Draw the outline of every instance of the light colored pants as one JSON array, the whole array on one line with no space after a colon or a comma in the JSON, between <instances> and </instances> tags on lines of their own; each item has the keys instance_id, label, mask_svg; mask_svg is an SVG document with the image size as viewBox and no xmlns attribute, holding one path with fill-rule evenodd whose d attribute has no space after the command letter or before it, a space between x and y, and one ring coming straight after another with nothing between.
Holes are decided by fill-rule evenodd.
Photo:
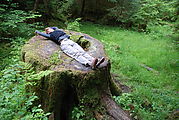
<instances>
[{"instance_id":1,"label":"light colored pants","mask_svg":"<svg viewBox=\"0 0 179 120\"><path fill-rule=\"evenodd\" d=\"M85 51L84 51L82 47L73 41L69 39L66 38L62 40L60 46L62 51L68 55L69 56L73 58L79 62L80 63L84 65L90 65L90 67L92 63L94 59L95 58L90 55Z\"/></svg>"}]
</instances>

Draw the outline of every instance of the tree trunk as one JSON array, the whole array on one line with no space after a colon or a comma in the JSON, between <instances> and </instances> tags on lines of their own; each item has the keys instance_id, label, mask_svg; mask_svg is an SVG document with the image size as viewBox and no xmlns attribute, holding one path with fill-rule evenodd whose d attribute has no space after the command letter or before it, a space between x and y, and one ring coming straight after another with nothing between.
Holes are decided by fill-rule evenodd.
<instances>
[{"instance_id":1,"label":"tree trunk","mask_svg":"<svg viewBox=\"0 0 179 120\"><path fill-rule=\"evenodd\" d=\"M84 107L83 111L86 115L82 118L87 120L95 117L98 120L130 120L130 116L126 113L115 103L111 97L111 91L109 90L113 90L116 88L110 89L110 84L114 84L115 81L112 81L111 79L109 58L106 56L103 45L97 40L93 38L88 35L80 33L65 31L71 35L71 39L81 38L81 36L85 36L81 39L77 39L80 45L84 45L83 48L87 47L87 52L94 57L100 58L104 56L106 59L104 63L98 69L94 70L88 67L86 67L79 63L75 60L69 57L62 52L57 44L40 36L33 37L22 49L22 57L23 61L27 62L32 64L37 72L44 70L48 70L52 71L52 72L38 81L35 81L37 85L32 88L33 92L34 90L39 98L38 104L39 102L42 106L43 110L54 113L48 118L54 120L70 120L73 107L78 105ZM120 89L117 89L116 91L120 92Z\"/></svg>"},{"instance_id":2,"label":"tree trunk","mask_svg":"<svg viewBox=\"0 0 179 120\"><path fill-rule=\"evenodd\" d=\"M36 11L37 7L38 9L39 1L41 0L35 0L33 11Z\"/></svg>"},{"instance_id":3,"label":"tree trunk","mask_svg":"<svg viewBox=\"0 0 179 120\"><path fill-rule=\"evenodd\" d=\"M48 0L43 0L43 1L45 8L47 14L49 14L48 4Z\"/></svg>"},{"instance_id":4,"label":"tree trunk","mask_svg":"<svg viewBox=\"0 0 179 120\"><path fill-rule=\"evenodd\" d=\"M85 3L86 0L82 0L82 5L80 15L83 16L84 15Z\"/></svg>"}]
</instances>

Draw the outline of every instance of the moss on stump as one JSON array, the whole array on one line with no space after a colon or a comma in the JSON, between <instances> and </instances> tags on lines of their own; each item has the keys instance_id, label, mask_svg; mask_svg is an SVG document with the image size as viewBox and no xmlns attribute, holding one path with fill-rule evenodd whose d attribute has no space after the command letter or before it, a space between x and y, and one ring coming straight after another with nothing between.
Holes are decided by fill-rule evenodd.
<instances>
[{"instance_id":1,"label":"moss on stump","mask_svg":"<svg viewBox=\"0 0 179 120\"><path fill-rule=\"evenodd\" d=\"M54 117L50 116L50 119L61 120L71 120L71 111L74 105L83 105L85 108L84 112L86 116L84 116L85 119L89 119L94 117L98 120L106 120L111 119L120 120L122 117L119 118L118 112L122 115L125 120L129 120L130 118L126 113L118 108L120 108L111 98L110 86L113 85L111 78L110 71L110 63L108 58L105 53L103 45L97 40L89 36L89 35L71 31L64 31L68 34L71 35L71 39L75 41L80 43L85 50L91 55L98 58L105 57L106 59L101 68L94 70L88 67L84 66L68 56L61 51L59 45L41 36L35 36L28 41L22 48L22 61L32 64L37 73L43 70L48 70L53 71L48 75L43 77L33 89L39 97L38 101L46 112L52 112ZM115 107L114 110L107 105L110 103ZM117 90L114 92L121 90L116 86Z\"/></svg>"}]
</instances>

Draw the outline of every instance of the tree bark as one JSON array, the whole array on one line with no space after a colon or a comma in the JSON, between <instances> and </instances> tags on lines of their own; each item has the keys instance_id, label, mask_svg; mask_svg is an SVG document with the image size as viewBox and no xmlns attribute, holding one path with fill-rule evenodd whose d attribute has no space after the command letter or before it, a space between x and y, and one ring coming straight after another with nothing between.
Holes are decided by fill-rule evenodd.
<instances>
[{"instance_id":1,"label":"tree bark","mask_svg":"<svg viewBox=\"0 0 179 120\"><path fill-rule=\"evenodd\" d=\"M82 0L82 5L80 15L83 16L84 14L85 4L86 0Z\"/></svg>"},{"instance_id":2,"label":"tree bark","mask_svg":"<svg viewBox=\"0 0 179 120\"><path fill-rule=\"evenodd\" d=\"M130 116L119 107L116 103L110 96L111 95L108 95L104 93L102 95L102 103L104 104L107 111L107 112L111 118L111 119L118 120L131 120Z\"/></svg>"},{"instance_id":3,"label":"tree bark","mask_svg":"<svg viewBox=\"0 0 179 120\"><path fill-rule=\"evenodd\" d=\"M46 12L48 13L49 12L48 5L48 0L43 0L43 1L45 8Z\"/></svg>"},{"instance_id":4,"label":"tree bark","mask_svg":"<svg viewBox=\"0 0 179 120\"><path fill-rule=\"evenodd\" d=\"M37 7L38 9L39 3L40 0L35 0L33 11L36 11Z\"/></svg>"}]
</instances>

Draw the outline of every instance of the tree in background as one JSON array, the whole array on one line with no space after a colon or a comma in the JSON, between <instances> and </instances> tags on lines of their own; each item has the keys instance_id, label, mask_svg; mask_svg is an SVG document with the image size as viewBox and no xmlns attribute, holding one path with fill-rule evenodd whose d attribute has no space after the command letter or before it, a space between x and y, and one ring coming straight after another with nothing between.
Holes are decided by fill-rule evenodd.
<instances>
[{"instance_id":1,"label":"tree in background","mask_svg":"<svg viewBox=\"0 0 179 120\"><path fill-rule=\"evenodd\" d=\"M72 7L70 7L74 4L74 0L35 0L34 3L33 11L37 11L41 13L43 18L45 18L43 22L44 22L48 25L57 25L57 23L59 27L63 27L65 25L64 23L68 21L68 18L72 15L70 11L72 10Z\"/></svg>"},{"instance_id":2,"label":"tree in background","mask_svg":"<svg viewBox=\"0 0 179 120\"><path fill-rule=\"evenodd\" d=\"M1 1L0 8L0 31L1 37L0 39L3 40L9 39L13 37L22 36L28 36L30 34L29 31L30 27L32 27L32 25L29 25L27 28L27 24L26 22L30 19L37 18L35 17L41 16L21 9L19 9L19 3L15 2L12 0L3 0L5 1Z\"/></svg>"},{"instance_id":3,"label":"tree in background","mask_svg":"<svg viewBox=\"0 0 179 120\"><path fill-rule=\"evenodd\" d=\"M83 0L28 0L26 1L16 0L16 3L12 0L4 0L0 6L0 13L1 13L0 17L1 25L4 30L3 34L9 34L5 31L11 30L8 28L13 28L19 23L26 20L31 16L31 18L36 17L27 11L37 11L41 13L42 17L41 21L48 25L57 25L60 27L64 27L69 20L75 18L81 17L83 21L84 20L89 20L94 22L98 22L106 24L113 24L113 23L129 28L133 27L139 31L143 31L148 30L148 26L158 24L165 24L168 22L175 22L177 19L177 8L178 0L93 0L89 1Z\"/></svg>"},{"instance_id":4,"label":"tree in background","mask_svg":"<svg viewBox=\"0 0 179 120\"><path fill-rule=\"evenodd\" d=\"M115 7L109 9L109 11L108 16L109 16L118 22L122 23L123 24L128 26L126 27L131 27L131 24L134 28L135 26L139 31L144 30L146 30L148 25L153 24L163 24L163 23L168 21L171 22L176 21L176 15L177 17L176 8L177 0L169 0L171 1L163 0L124 0L126 1L120 0L108 0L115 3Z\"/></svg>"},{"instance_id":5,"label":"tree in background","mask_svg":"<svg viewBox=\"0 0 179 120\"><path fill-rule=\"evenodd\" d=\"M131 21L133 21L135 27L136 25L138 29L141 30L143 29L144 30L146 29L148 25L155 24L165 24L167 22L171 22L176 20L175 6L174 8L174 6L176 1L174 0L169 1L157 0L141 0L137 3L140 4L140 5L136 13L131 17ZM144 26L146 27L143 27Z\"/></svg>"},{"instance_id":6,"label":"tree in background","mask_svg":"<svg viewBox=\"0 0 179 120\"><path fill-rule=\"evenodd\" d=\"M120 23L128 27L131 27L131 23L132 24L130 19L132 15L136 12L139 5L135 3L139 0L124 0L126 1L122 0L109 0L109 1L114 3L115 5L115 6L107 10L110 12L106 15L109 16L109 19L113 18L111 19L115 20Z\"/></svg>"}]
</instances>

